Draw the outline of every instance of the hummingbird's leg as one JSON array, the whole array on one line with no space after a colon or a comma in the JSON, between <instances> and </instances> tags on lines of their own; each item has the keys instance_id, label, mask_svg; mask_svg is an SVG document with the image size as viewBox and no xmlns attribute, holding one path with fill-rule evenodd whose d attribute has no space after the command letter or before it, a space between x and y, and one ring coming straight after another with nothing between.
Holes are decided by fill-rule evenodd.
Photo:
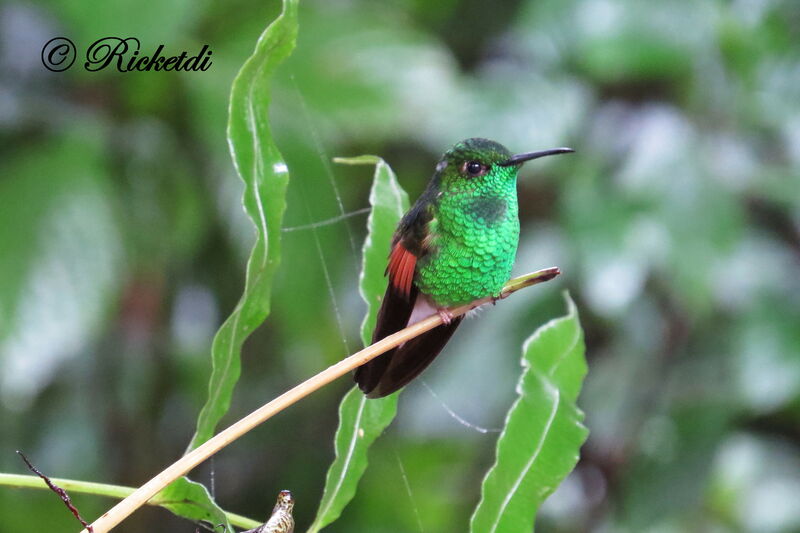
<instances>
[{"instance_id":1,"label":"hummingbird's leg","mask_svg":"<svg viewBox=\"0 0 800 533\"><path fill-rule=\"evenodd\" d=\"M452 313L446 308L437 308L437 312L445 325L449 325L454 317Z\"/></svg>"}]
</instances>

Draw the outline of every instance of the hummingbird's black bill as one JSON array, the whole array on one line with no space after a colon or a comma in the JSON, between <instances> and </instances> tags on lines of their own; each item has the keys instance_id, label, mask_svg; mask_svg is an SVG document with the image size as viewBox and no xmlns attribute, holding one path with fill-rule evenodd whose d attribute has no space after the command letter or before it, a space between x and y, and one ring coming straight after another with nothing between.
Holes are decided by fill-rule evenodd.
<instances>
[{"instance_id":1,"label":"hummingbird's black bill","mask_svg":"<svg viewBox=\"0 0 800 533\"><path fill-rule=\"evenodd\" d=\"M563 147L557 148L533 152L524 153L515 155L508 159L497 164L501 166L508 166L519 165L527 161L547 156L561 154L572 153L576 150L570 148Z\"/></svg>"}]
</instances>

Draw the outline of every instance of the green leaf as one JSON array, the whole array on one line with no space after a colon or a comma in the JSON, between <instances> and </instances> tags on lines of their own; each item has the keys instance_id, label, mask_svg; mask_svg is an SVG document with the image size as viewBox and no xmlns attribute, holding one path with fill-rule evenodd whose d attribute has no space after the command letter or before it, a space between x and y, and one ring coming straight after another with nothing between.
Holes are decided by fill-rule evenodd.
<instances>
[{"instance_id":1,"label":"green leaf","mask_svg":"<svg viewBox=\"0 0 800 533\"><path fill-rule=\"evenodd\" d=\"M399 221L409 206L408 194L401 187L394 173L387 163L381 157L370 155L348 158L335 158L335 162L349 165L368 164L375 165L375 172L369 199L371 210L367 223L367 234L362 250L363 263L360 278L359 291L367 306L367 312L362 323L361 330L362 341L365 347L370 344L379 308L387 286L385 271L392 237Z\"/></svg>"},{"instance_id":2,"label":"green leaf","mask_svg":"<svg viewBox=\"0 0 800 533\"><path fill-rule=\"evenodd\" d=\"M240 374L240 353L243 342L268 316L270 308L271 285L280 257L280 230L285 208L285 195L289 177L285 163L273 140L268 121L271 78L278 65L289 56L295 46L298 28L297 19L297 0L284 0L282 14L267 27L259 39L254 52L245 63L234 81L231 93L228 138L234 164L245 185L243 203L246 211L256 226L256 241L248 260L244 292L236 307L215 336L212 347L212 374L210 380L208 398L198 417L196 432L188 448L194 448L211 438L219 421L229 408L233 390Z\"/></svg>"},{"instance_id":3,"label":"green leaf","mask_svg":"<svg viewBox=\"0 0 800 533\"><path fill-rule=\"evenodd\" d=\"M398 393L379 399L367 399L355 386L344 396L339 409L339 425L335 437L335 459L328 471L324 491L317 514L308 532L317 532L337 519L344 508L354 497L358 483L367 467L367 454L370 446L392 421L396 415ZM361 327L362 340L365 346L370 343L378 311L387 283L384 273L392 235L402 215L408 208L408 196L399 184L390 167L379 157L366 155L354 158L336 158L336 162L348 164L375 164L375 172L370 197L371 211L367 222L368 232L363 248L363 262L360 280L360 293L367 305L367 312Z\"/></svg>"},{"instance_id":4,"label":"green leaf","mask_svg":"<svg viewBox=\"0 0 800 533\"><path fill-rule=\"evenodd\" d=\"M357 387L353 387L344 397L339 408L339 425L335 438L335 448L336 456L327 473L324 491L315 519L309 529L309 533L316 532L338 519L342 511L355 495L357 486L367 466L367 454L370 446L392 421L396 414L398 393L379 399L367 399Z\"/></svg>"},{"instance_id":5,"label":"green leaf","mask_svg":"<svg viewBox=\"0 0 800 533\"><path fill-rule=\"evenodd\" d=\"M223 523L227 527L226 531L231 530L229 520L225 513L215 502L204 485L191 481L184 476L171 484L152 499L150 504L162 506L177 515L195 521L204 521L213 527Z\"/></svg>"},{"instance_id":6,"label":"green leaf","mask_svg":"<svg viewBox=\"0 0 800 533\"><path fill-rule=\"evenodd\" d=\"M517 387L518 397L509 411L503 431L498 440L496 462L487 474L482 486L482 497L472 517L470 532L475 533L526 532L532 531L536 513L541 504L573 469L578 460L580 447L589 434L582 422L584 414L575 404L587 369L584 357L584 342L576 308L570 297L566 295L568 315L553 320L538 329L524 344L522 361L523 373Z\"/></svg>"},{"instance_id":7,"label":"green leaf","mask_svg":"<svg viewBox=\"0 0 800 533\"><path fill-rule=\"evenodd\" d=\"M195 448L212 437L216 427L229 408L233 391L241 370L240 353L243 342L268 316L270 308L271 285L280 257L280 230L285 207L285 195L289 177L285 163L273 140L268 121L268 114L271 77L277 67L294 49L297 33L297 0L284 0L282 13L262 34L251 57L246 61L233 83L229 109L228 138L234 164L245 185L243 205L256 227L256 241L248 261L244 292L236 307L217 333L212 344L212 369L207 400L198 417L197 429L188 449ZM199 520L229 525L223 512L213 501L204 487L183 477L160 492L159 499L176 502L164 505L178 514Z\"/></svg>"}]
</instances>

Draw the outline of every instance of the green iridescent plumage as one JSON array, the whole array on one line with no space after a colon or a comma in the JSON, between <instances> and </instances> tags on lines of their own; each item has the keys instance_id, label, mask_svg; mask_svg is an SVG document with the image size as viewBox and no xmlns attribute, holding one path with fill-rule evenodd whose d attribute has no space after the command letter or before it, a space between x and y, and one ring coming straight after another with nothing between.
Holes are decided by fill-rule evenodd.
<instances>
[{"instance_id":1,"label":"green iridescent plumage","mask_svg":"<svg viewBox=\"0 0 800 533\"><path fill-rule=\"evenodd\" d=\"M445 308L490 296L497 296L510 276L519 240L519 225L516 187L518 169L526 161L543 156L573 151L565 148L514 155L501 145L488 139L473 138L460 142L443 155L427 188L414 205L402 218L394 235L388 268L389 284L379 312L373 343L435 312L442 314L444 324L389 351L359 368L354 378L368 397L383 397L399 389L424 370L444 346L464 317L452 319Z\"/></svg>"},{"instance_id":2,"label":"green iridescent plumage","mask_svg":"<svg viewBox=\"0 0 800 533\"><path fill-rule=\"evenodd\" d=\"M471 139L457 145L443 157L438 177L431 184L440 190L427 208L433 213L427 229L428 251L418 262L415 280L420 292L430 297L437 306L442 307L466 303L490 295L497 295L510 276L519 239L519 225L516 186L517 166L503 167L495 164L510 158L511 154L502 146L486 141L479 142ZM464 163L473 160L490 167L483 176L465 177Z\"/></svg>"}]
</instances>

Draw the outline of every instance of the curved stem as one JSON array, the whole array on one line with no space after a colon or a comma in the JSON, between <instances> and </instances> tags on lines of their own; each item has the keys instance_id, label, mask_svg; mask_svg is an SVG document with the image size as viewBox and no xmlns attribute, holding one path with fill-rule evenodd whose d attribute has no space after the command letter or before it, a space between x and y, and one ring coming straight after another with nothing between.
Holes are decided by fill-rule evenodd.
<instances>
[{"instance_id":1,"label":"curved stem","mask_svg":"<svg viewBox=\"0 0 800 533\"><path fill-rule=\"evenodd\" d=\"M93 533L106 533L147 502L168 485L228 445L278 413L315 391L389 350L414 338L442 324L442 317L438 314L434 314L371 345L331 366L269 402L233 424L179 459L124 499L92 523ZM506 297L523 288L553 279L561 273L556 266L511 279L504 287L499 298L487 297L449 310L453 317L458 317L477 307ZM85 528L81 533L89 533Z\"/></svg>"},{"instance_id":2,"label":"curved stem","mask_svg":"<svg viewBox=\"0 0 800 533\"><path fill-rule=\"evenodd\" d=\"M109 497L122 500L136 491L133 487L60 478L50 478L52 482L69 493L78 493ZM0 485L21 488L26 488L50 490L44 481L39 476L0 473ZM230 524L243 528L253 528L262 524L254 520L231 512L224 511ZM146 503L150 505L159 506L161 502L156 499L152 499Z\"/></svg>"}]
</instances>

